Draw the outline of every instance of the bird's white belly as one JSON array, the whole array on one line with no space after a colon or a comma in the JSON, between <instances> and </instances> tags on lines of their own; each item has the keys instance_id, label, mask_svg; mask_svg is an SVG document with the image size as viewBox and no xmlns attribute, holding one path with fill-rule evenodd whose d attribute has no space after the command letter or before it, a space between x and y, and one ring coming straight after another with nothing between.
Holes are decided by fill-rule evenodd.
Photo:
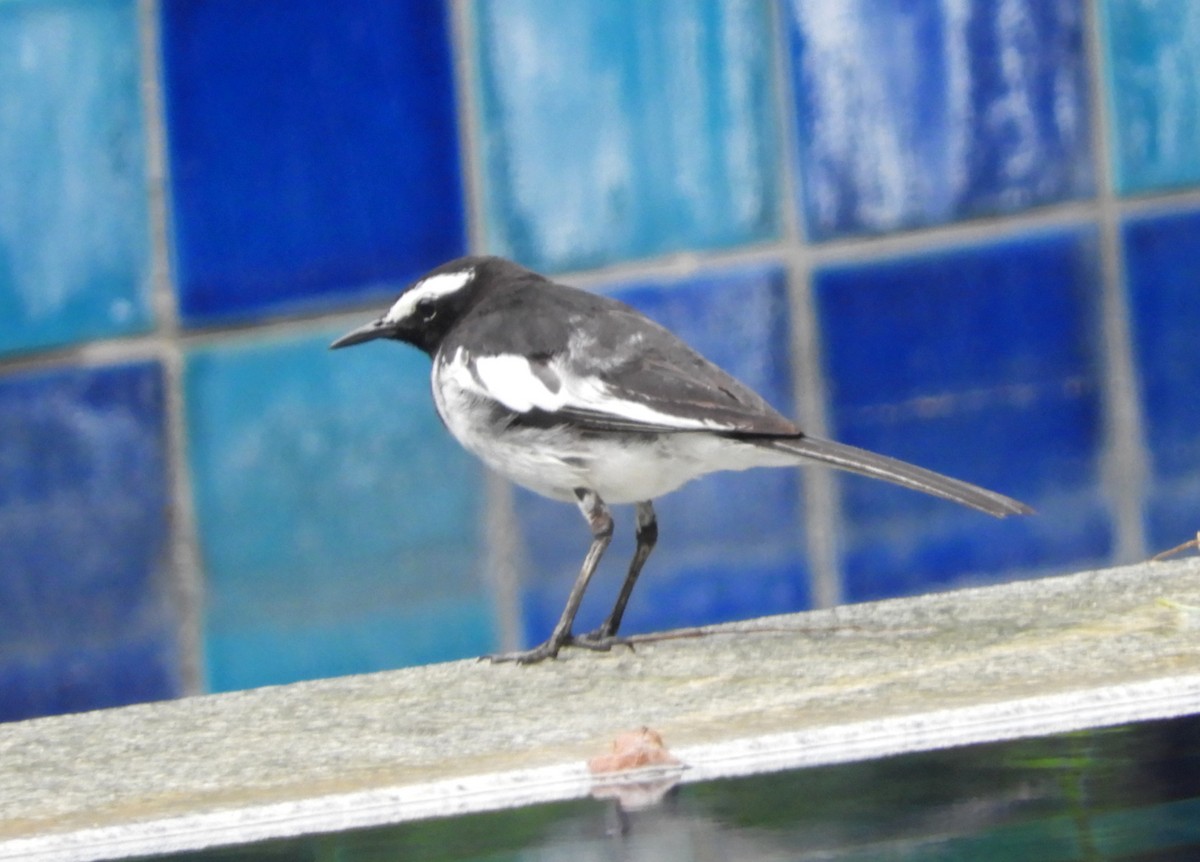
<instances>
[{"instance_id":1,"label":"bird's white belly","mask_svg":"<svg viewBox=\"0 0 1200 862\"><path fill-rule=\"evenodd\" d=\"M579 450L550 442L549 438L539 434L536 441L523 443L518 439L464 441L465 445L494 469L518 484L549 497L573 501L575 488L592 489L606 502L617 504L653 499L676 489L711 469L689 459L655 456L655 443L615 439L603 439L590 442L586 455L579 454Z\"/></svg>"},{"instance_id":2,"label":"bird's white belly","mask_svg":"<svg viewBox=\"0 0 1200 862\"><path fill-rule=\"evenodd\" d=\"M545 428L509 427L497 434L492 404L446 379L439 380L435 374L432 388L438 412L455 438L489 467L519 485L550 498L575 502L574 489L590 488L608 503L621 504L654 499L710 472L797 463L795 458L701 431L658 434L595 433L582 440L564 427Z\"/></svg>"},{"instance_id":3,"label":"bird's white belly","mask_svg":"<svg viewBox=\"0 0 1200 862\"><path fill-rule=\"evenodd\" d=\"M618 504L652 499L674 490L711 469L688 459L655 456L655 443L625 437L593 439L583 451L558 429L511 429L502 437L478 433L471 427L450 428L461 444L494 470L517 484L548 497L575 502L574 489L589 488L609 503Z\"/></svg>"}]
</instances>

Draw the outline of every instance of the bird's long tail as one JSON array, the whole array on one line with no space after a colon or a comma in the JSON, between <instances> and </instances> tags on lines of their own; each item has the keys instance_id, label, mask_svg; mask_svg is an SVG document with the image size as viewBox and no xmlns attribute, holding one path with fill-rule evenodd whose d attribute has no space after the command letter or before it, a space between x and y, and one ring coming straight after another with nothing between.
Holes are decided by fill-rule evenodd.
<instances>
[{"instance_id":1,"label":"bird's long tail","mask_svg":"<svg viewBox=\"0 0 1200 862\"><path fill-rule=\"evenodd\" d=\"M757 445L811 459L850 472L887 481L905 487L956 502L998 517L1016 514L1031 514L1033 509L1017 500L966 482L905 462L855 447L819 438L802 436L754 440Z\"/></svg>"}]
</instances>

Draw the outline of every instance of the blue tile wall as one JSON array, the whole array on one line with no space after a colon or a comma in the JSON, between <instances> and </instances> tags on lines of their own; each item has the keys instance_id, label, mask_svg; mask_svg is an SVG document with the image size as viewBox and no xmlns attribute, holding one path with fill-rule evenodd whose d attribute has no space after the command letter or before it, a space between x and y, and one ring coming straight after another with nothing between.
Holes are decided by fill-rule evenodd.
<instances>
[{"instance_id":1,"label":"blue tile wall","mask_svg":"<svg viewBox=\"0 0 1200 862\"><path fill-rule=\"evenodd\" d=\"M88 0L45 2L18 1L0 4L0 217L0 354L141 331L149 327L149 228L135 0Z\"/></svg>"},{"instance_id":2,"label":"blue tile wall","mask_svg":"<svg viewBox=\"0 0 1200 862\"><path fill-rule=\"evenodd\" d=\"M816 282L833 432L839 440L901 458L1015 496L1039 510L1035 517L1000 520L940 500L858 477L847 477L843 483L845 593L851 600L899 595L965 580L988 580L1106 562L1113 541L1100 481L1101 428L1100 371L1095 353L1099 290L1095 231L1082 229L1030 235L989 245L830 268L817 272Z\"/></svg>"},{"instance_id":3,"label":"blue tile wall","mask_svg":"<svg viewBox=\"0 0 1200 862\"><path fill-rule=\"evenodd\" d=\"M1082 3L1078 0L968 0L958 3L915 0L790 0L785 4L790 35L802 209L810 236L820 239L855 233L894 230L987 214L1005 213L1088 195L1093 189Z\"/></svg>"},{"instance_id":4,"label":"blue tile wall","mask_svg":"<svg viewBox=\"0 0 1200 862\"><path fill-rule=\"evenodd\" d=\"M776 237L781 227L769 5L758 0L581 0L567 4L551 0L477 0L473 4L477 59L487 249L541 269L564 270L685 249L719 248Z\"/></svg>"},{"instance_id":5,"label":"blue tile wall","mask_svg":"<svg viewBox=\"0 0 1200 862\"><path fill-rule=\"evenodd\" d=\"M174 224L174 249L182 315L189 325L311 310L392 292L389 282L404 281L464 250L465 232L446 11L441 0L341 0L333 4L322 0L170 0L162 5L162 39Z\"/></svg>"},{"instance_id":6,"label":"blue tile wall","mask_svg":"<svg viewBox=\"0 0 1200 862\"><path fill-rule=\"evenodd\" d=\"M783 469L728 473L703 478L656 502L660 538L630 603L622 629L629 633L747 618L768 613L808 607L807 567L800 495L800 471ZM754 389L787 416L792 414L787 287L783 271L773 265L699 274L686 279L618 284L608 291L679 334L709 358ZM591 538L577 508L522 492L518 498L518 514L530 560L523 601L526 640L531 645L545 639L557 620ZM597 626L610 610L634 549L632 507L615 507L617 534L588 593L576 627L581 633Z\"/></svg>"},{"instance_id":7,"label":"blue tile wall","mask_svg":"<svg viewBox=\"0 0 1200 862\"><path fill-rule=\"evenodd\" d=\"M1196 299L1200 276L1200 260L1195 253L1200 244L1200 212L1194 211L1138 217L1124 225L1123 239L1148 445L1151 468L1150 492L1147 504L1147 529L1152 549L1163 550L1193 538L1200 527L1200 407L1193 396L1200 388L1200 353L1197 349L1200 315Z\"/></svg>"},{"instance_id":8,"label":"blue tile wall","mask_svg":"<svg viewBox=\"0 0 1200 862\"><path fill-rule=\"evenodd\" d=\"M805 470L765 470L706 477L657 502L661 538L626 616L632 633L807 608L814 576L852 601L1129 561L1192 538L1200 505L1200 423L1189 396L1200 383L1197 241L1200 237L1200 6L1190 0L340 0L0 0L0 720L178 695L201 665L217 690L469 656L499 648L498 622L520 617L526 642L542 641L556 620L589 540L575 508L517 492L518 608L490 586L483 469L439 425L430 402L427 357L389 343L329 353L351 307L385 306L402 283L463 252L499 252L551 274L606 268L605 288L662 321L791 415L796 367L820 386L830 435L1009 493L1036 506L1036 516L999 520L881 483L842 474L820 512L804 511ZM618 534L580 616L581 631L606 615L633 549L632 511L618 508ZM171 567L194 549L200 556L204 606L196 612L187 573ZM1133 360L1139 391L1119 392L1105 375ZM793 334L813 330L820 341L790 356ZM1143 452L1150 463L1144 486L1117 487L1140 470ZM808 532L827 510L834 536ZM1146 548L1128 516L1143 511Z\"/></svg>"},{"instance_id":9,"label":"blue tile wall","mask_svg":"<svg viewBox=\"0 0 1200 862\"><path fill-rule=\"evenodd\" d=\"M1191 0L1102 0L1101 5L1106 54L1107 96L1110 107L1116 185L1121 192L1133 193L1200 183L1200 86L1200 8Z\"/></svg>"},{"instance_id":10,"label":"blue tile wall","mask_svg":"<svg viewBox=\"0 0 1200 862\"><path fill-rule=\"evenodd\" d=\"M482 586L480 550L482 491L479 467L443 430L430 403L427 356L388 342L334 353L326 347L339 332L197 349L188 355L185 378L191 467L209 605L205 614L209 686L221 690L475 655L495 647L490 600Z\"/></svg>"},{"instance_id":11,"label":"blue tile wall","mask_svg":"<svg viewBox=\"0 0 1200 862\"><path fill-rule=\"evenodd\" d=\"M180 692L177 619L170 602L168 492L163 410L164 382L157 364L140 364L7 375L0 379L0 721L174 696Z\"/></svg>"}]
</instances>

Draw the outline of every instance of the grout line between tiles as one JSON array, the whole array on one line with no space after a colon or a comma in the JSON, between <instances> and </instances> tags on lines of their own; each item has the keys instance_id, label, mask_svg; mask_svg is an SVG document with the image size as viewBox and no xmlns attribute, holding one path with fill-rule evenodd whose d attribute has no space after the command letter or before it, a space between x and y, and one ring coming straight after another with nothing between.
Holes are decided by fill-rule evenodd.
<instances>
[{"instance_id":1,"label":"grout line between tiles","mask_svg":"<svg viewBox=\"0 0 1200 862\"><path fill-rule=\"evenodd\" d=\"M825 241L813 245L813 256L819 266L868 263L879 260L960 248L1012 238L1033 232L1069 228L1096 219L1099 207L1090 198L1037 207L1019 213L991 215L942 224L899 230L887 234L853 236Z\"/></svg>"},{"instance_id":2,"label":"grout line between tiles","mask_svg":"<svg viewBox=\"0 0 1200 862\"><path fill-rule=\"evenodd\" d=\"M172 278L168 231L170 217L167 187L166 135L161 81L159 0L137 0L141 86L146 143L151 244L152 299L157 333L134 347L150 347L161 363L165 377L168 472L171 506L169 522L171 547L170 592L179 616L178 636L182 690L186 694L197 694L203 691L204 669L202 634L204 596L190 474L187 462L187 443L183 380L183 348L179 338L180 327Z\"/></svg>"},{"instance_id":3,"label":"grout line between tiles","mask_svg":"<svg viewBox=\"0 0 1200 862\"><path fill-rule=\"evenodd\" d=\"M498 649L511 652L524 646L524 623L520 595L522 564L525 556L518 526L513 485L488 469L484 482L484 510L482 520L484 558L481 562L482 576L490 592ZM455 80L460 164L463 177L463 192L467 222L468 248L471 253L482 253L485 247L483 190L484 186L480 153L483 143L476 116L473 83L477 78L472 47L475 33L468 0L453 0L449 5L452 62Z\"/></svg>"},{"instance_id":4,"label":"grout line between tiles","mask_svg":"<svg viewBox=\"0 0 1200 862\"><path fill-rule=\"evenodd\" d=\"M337 309L278 314L260 321L235 321L188 329L179 327L171 334L160 326L157 334L122 336L29 353L0 356L0 374L75 364L96 365L157 356L165 337L175 338L185 349L330 330L363 322L364 315L377 315L381 302L377 298L350 303ZM810 269L841 265L851 265L998 241L1031 231L1071 227L1096 222L1102 217L1101 205L1089 200L1011 214L876 236L868 236L806 244L804 253ZM614 264L606 267L558 274L558 280L588 288L602 288L613 282L643 279L675 278L706 270L788 260L797 250L790 238L733 248L675 253ZM1110 201L1118 222L1132 216L1171 214L1200 208L1200 188Z\"/></svg>"},{"instance_id":5,"label":"grout line between tiles","mask_svg":"<svg viewBox=\"0 0 1200 862\"><path fill-rule=\"evenodd\" d=\"M829 437L828 395L821 357L820 330L812 277L816 259L801 220L797 130L793 114L794 99L787 28L781 4L774 4L772 16L777 155L781 178L786 240L783 253L787 269L788 298L791 316L789 353L793 371L793 396L797 420L806 431L815 436ZM839 605L845 595L840 561L841 502L839 479L832 469L816 468L803 470L801 522L809 564L810 604L817 609Z\"/></svg>"},{"instance_id":6,"label":"grout line between tiles","mask_svg":"<svg viewBox=\"0 0 1200 862\"><path fill-rule=\"evenodd\" d=\"M1111 127L1108 102L1103 95L1103 37L1098 2L1085 3L1087 56L1092 98L1091 127L1099 215L1101 283L1100 313L1105 425L1102 478L1109 499L1116 532L1113 560L1117 565L1146 559L1147 545L1142 510L1145 498L1148 459L1140 409L1141 400L1132 343L1120 232L1122 206L1115 193L1111 169L1113 156L1106 130Z\"/></svg>"},{"instance_id":7,"label":"grout line between tiles","mask_svg":"<svg viewBox=\"0 0 1200 862\"><path fill-rule=\"evenodd\" d=\"M1110 188L1111 197L1118 213L1126 218L1147 215L1169 214L1173 212L1189 211L1200 208L1200 187L1185 188L1142 193L1126 197L1119 196Z\"/></svg>"},{"instance_id":8,"label":"grout line between tiles","mask_svg":"<svg viewBox=\"0 0 1200 862\"><path fill-rule=\"evenodd\" d=\"M472 50L475 34L468 4L471 0L454 0L449 4L450 48L456 95L459 160L462 172L462 189L467 226L467 244L470 253L482 253L485 246L483 195L484 182L481 160L477 155L481 153L482 141L476 114L474 81L477 77Z\"/></svg>"}]
</instances>

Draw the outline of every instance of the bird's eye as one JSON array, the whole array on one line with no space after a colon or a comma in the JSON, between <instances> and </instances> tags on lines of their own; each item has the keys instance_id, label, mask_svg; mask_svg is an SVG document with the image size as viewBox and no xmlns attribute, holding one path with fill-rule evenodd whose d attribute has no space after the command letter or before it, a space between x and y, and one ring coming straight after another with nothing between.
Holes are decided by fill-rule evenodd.
<instances>
[{"instance_id":1,"label":"bird's eye","mask_svg":"<svg viewBox=\"0 0 1200 862\"><path fill-rule=\"evenodd\" d=\"M423 322L429 323L436 317L437 311L435 303L431 298L424 298L417 302L416 307L417 313Z\"/></svg>"}]
</instances>

